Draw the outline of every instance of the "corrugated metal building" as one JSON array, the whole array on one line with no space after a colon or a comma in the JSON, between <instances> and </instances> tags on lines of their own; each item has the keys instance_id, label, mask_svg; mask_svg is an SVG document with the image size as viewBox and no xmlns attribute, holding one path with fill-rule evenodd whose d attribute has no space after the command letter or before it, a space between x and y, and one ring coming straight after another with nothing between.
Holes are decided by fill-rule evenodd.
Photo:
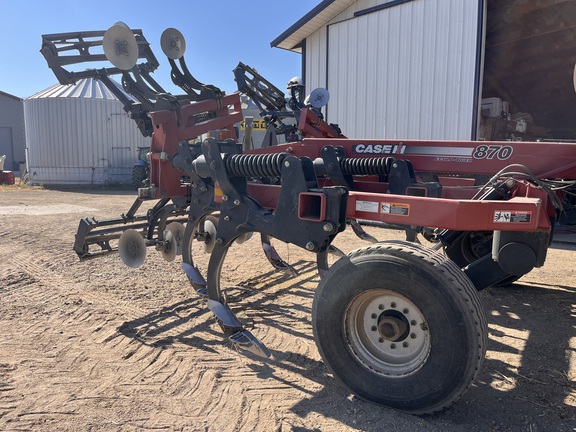
<instances>
[{"instance_id":1,"label":"corrugated metal building","mask_svg":"<svg viewBox=\"0 0 576 432\"><path fill-rule=\"evenodd\" d=\"M529 0L324 0L272 42L271 46L302 53L303 75L308 91L318 87L326 87L332 96L324 114L329 122L338 123L347 137L406 139L513 139L515 134L523 138L575 138L576 99L572 79L576 53L576 29L570 19L576 15L576 2L568 0L548 0L544 2Z\"/></svg>"},{"instance_id":2,"label":"corrugated metal building","mask_svg":"<svg viewBox=\"0 0 576 432\"><path fill-rule=\"evenodd\" d=\"M5 154L4 170L9 171L19 171L19 164L25 162L25 130L23 100L15 96L0 91L0 156Z\"/></svg>"},{"instance_id":3,"label":"corrugated metal building","mask_svg":"<svg viewBox=\"0 0 576 432\"><path fill-rule=\"evenodd\" d=\"M71 86L55 85L26 99L24 103L27 143L27 166L31 183L40 184L99 184L130 183L131 169L138 156L137 147L149 146L150 140L141 135L136 125L124 112L122 104L99 80L85 79Z\"/></svg>"}]
</instances>

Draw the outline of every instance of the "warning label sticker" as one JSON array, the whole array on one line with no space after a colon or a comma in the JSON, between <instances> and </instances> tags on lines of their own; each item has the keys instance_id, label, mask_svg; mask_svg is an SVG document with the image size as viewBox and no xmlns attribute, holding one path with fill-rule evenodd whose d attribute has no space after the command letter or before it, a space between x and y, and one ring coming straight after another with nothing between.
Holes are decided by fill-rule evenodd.
<instances>
[{"instance_id":1,"label":"warning label sticker","mask_svg":"<svg viewBox=\"0 0 576 432\"><path fill-rule=\"evenodd\" d=\"M502 211L496 210L494 212L494 216L493 223L530 223L532 218L532 211Z\"/></svg>"},{"instance_id":2,"label":"warning label sticker","mask_svg":"<svg viewBox=\"0 0 576 432\"><path fill-rule=\"evenodd\" d=\"M378 203L376 202L366 201L362 201L358 200L357 202L356 200L356 211L378 213Z\"/></svg>"},{"instance_id":3,"label":"warning label sticker","mask_svg":"<svg viewBox=\"0 0 576 432\"><path fill-rule=\"evenodd\" d=\"M401 216L409 216L410 212L410 204L395 203L391 203L381 202L380 205L380 212L392 215Z\"/></svg>"}]
</instances>

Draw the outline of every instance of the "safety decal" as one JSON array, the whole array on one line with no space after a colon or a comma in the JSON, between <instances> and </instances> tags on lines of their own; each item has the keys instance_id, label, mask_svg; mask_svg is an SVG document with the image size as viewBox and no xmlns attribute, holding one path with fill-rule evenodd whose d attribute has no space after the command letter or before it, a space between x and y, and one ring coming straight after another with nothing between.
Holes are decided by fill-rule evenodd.
<instances>
[{"instance_id":1,"label":"safety decal","mask_svg":"<svg viewBox=\"0 0 576 432\"><path fill-rule=\"evenodd\" d=\"M410 212L410 204L395 203L391 203L381 202L380 205L380 212L382 213L399 216L409 216Z\"/></svg>"},{"instance_id":2,"label":"safety decal","mask_svg":"<svg viewBox=\"0 0 576 432\"><path fill-rule=\"evenodd\" d=\"M357 202L356 200L356 211L364 212L377 213L378 213L378 203L376 202L366 201L362 201L358 200Z\"/></svg>"},{"instance_id":3,"label":"safety decal","mask_svg":"<svg viewBox=\"0 0 576 432\"><path fill-rule=\"evenodd\" d=\"M494 216L493 223L530 223L532 218L532 211L504 211L496 210L494 212Z\"/></svg>"},{"instance_id":4,"label":"safety decal","mask_svg":"<svg viewBox=\"0 0 576 432\"><path fill-rule=\"evenodd\" d=\"M252 126L253 130L266 130L266 124L265 120L261 119L254 119L252 122ZM246 123L243 119L240 123L240 130L245 130L246 128Z\"/></svg>"}]
</instances>

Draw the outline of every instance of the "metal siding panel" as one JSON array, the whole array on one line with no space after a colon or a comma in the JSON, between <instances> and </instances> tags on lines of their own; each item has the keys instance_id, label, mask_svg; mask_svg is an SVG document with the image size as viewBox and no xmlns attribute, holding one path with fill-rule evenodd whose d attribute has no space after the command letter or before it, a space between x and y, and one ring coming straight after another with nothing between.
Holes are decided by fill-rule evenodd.
<instances>
[{"instance_id":1,"label":"metal siding panel","mask_svg":"<svg viewBox=\"0 0 576 432\"><path fill-rule=\"evenodd\" d=\"M423 102L422 91L423 93L423 75L425 75L424 60L424 44L426 37L424 30L427 18L424 8L412 8L412 33L414 36L411 40L412 62L409 79L410 83L409 89L411 102L413 106L421 107ZM422 109L414 110L409 121L420 125L420 134L424 136L430 134L429 129L431 124L429 115L423 113Z\"/></svg>"},{"instance_id":2,"label":"metal siding panel","mask_svg":"<svg viewBox=\"0 0 576 432\"><path fill-rule=\"evenodd\" d=\"M375 83L372 89L365 87L364 97L365 103L362 110L359 114L361 118L367 118L370 113L377 113L377 108L379 105L378 91L379 85L379 73L380 69L378 52L372 53L368 51L368 43L374 43L379 38L378 15L370 15L368 19L366 30L368 34L365 46L366 63L365 74L362 78L367 82ZM366 132L372 136L382 136L380 129L381 122L378 117L374 116L370 122L366 124ZM371 32L375 28L376 30Z\"/></svg>"},{"instance_id":3,"label":"metal siding panel","mask_svg":"<svg viewBox=\"0 0 576 432\"><path fill-rule=\"evenodd\" d=\"M357 49L349 49L357 44L357 21L352 21L346 27L346 31L339 34L337 41L339 46L344 48L338 51L339 55L338 62L340 66L339 73L344 72L348 78L349 82L357 82L357 75L356 71L358 66ZM343 94L346 100L355 100L354 96L355 88L347 85L347 82L343 81L339 84L338 93ZM347 120L354 137L357 133L355 129L357 125L357 115L359 107L357 105L357 109L347 112Z\"/></svg>"},{"instance_id":4,"label":"metal siding panel","mask_svg":"<svg viewBox=\"0 0 576 432\"><path fill-rule=\"evenodd\" d=\"M432 2L427 2L424 8L424 14L426 18L423 23L421 35L422 53L420 67L421 96L419 113L420 117L420 134L423 136L434 136L434 132L435 120L433 116L435 105L437 102L434 92L436 91L434 67L434 58L428 54L436 51L437 38L437 34L434 30L437 25L438 13L438 6ZM428 57L428 61L423 60L426 54ZM427 64L428 69L424 68L424 64Z\"/></svg>"},{"instance_id":5,"label":"metal siding panel","mask_svg":"<svg viewBox=\"0 0 576 432\"><path fill-rule=\"evenodd\" d=\"M431 52L435 53L434 57L428 59L427 63L432 66L430 70L432 71L432 94L427 96L432 100L432 126L431 137L440 137L442 131L446 120L447 112L447 107L446 100L449 89L448 88L447 64L448 58L444 48L448 45L448 33L446 28L438 28L443 22L443 17L450 17L450 12L447 8L448 2L445 1L441 2L437 2L436 15L436 19L434 23L434 28L429 28L427 34L434 33L436 37L435 46L431 48Z\"/></svg>"},{"instance_id":6,"label":"metal siding panel","mask_svg":"<svg viewBox=\"0 0 576 432\"><path fill-rule=\"evenodd\" d=\"M337 118L346 118L346 130L345 134L349 136L355 136L356 132L355 130L357 109L348 110L346 104L340 102L343 101L351 100L349 90L352 88L346 84L357 81L356 67L351 67L352 65L356 66L356 50L349 47L356 44L357 39L357 35L355 34L356 26L354 22L348 22L348 24L342 27L340 32L333 32L329 27L330 37L330 44L328 62L328 68L329 72L328 79L329 83L336 82L336 87L328 91L332 92L330 104L327 108L326 119ZM346 76L348 80L342 80L338 79L334 81L333 77L338 77L340 76Z\"/></svg>"},{"instance_id":7,"label":"metal siding panel","mask_svg":"<svg viewBox=\"0 0 576 432\"><path fill-rule=\"evenodd\" d=\"M399 48L398 43L399 39L395 36L399 29L396 28L397 20L391 20L389 14L383 14L383 25L386 30L385 39L377 42L381 43L380 48L383 57L386 61L385 69L386 73L385 85L386 85L385 93L386 97L385 102L386 109L383 115L386 127L386 136L395 136L398 124L398 104L399 100L398 89L399 66ZM370 83L365 83L365 85L370 85Z\"/></svg>"},{"instance_id":8,"label":"metal siding panel","mask_svg":"<svg viewBox=\"0 0 576 432\"><path fill-rule=\"evenodd\" d=\"M422 0L407 3L329 26L330 49L329 54L329 90L332 94L327 119L340 124L345 135L362 138L469 139L473 114L477 16L477 0L446 0L442 1Z\"/></svg>"},{"instance_id":9,"label":"metal siding panel","mask_svg":"<svg viewBox=\"0 0 576 432\"><path fill-rule=\"evenodd\" d=\"M368 58L372 56L368 53L369 49L370 36L368 31L369 23L361 26L359 22L355 27L353 37L349 42L350 43L353 41L354 45L350 44L348 47L357 46L355 60L354 64L350 64L348 65L350 73L356 76L356 81L362 82L366 82L368 65ZM354 123L355 125L359 125L366 117L366 108L368 89L364 86L356 95L353 88L349 87L348 88L349 97L355 97L363 101L355 112ZM358 41L366 41L366 43L358 43Z\"/></svg>"},{"instance_id":10,"label":"metal siding panel","mask_svg":"<svg viewBox=\"0 0 576 432\"><path fill-rule=\"evenodd\" d=\"M312 90L319 87L327 88L326 75L327 61L326 56L327 42L327 24L323 26L310 35L306 37L306 72L306 84L308 93ZM385 3L390 0L357 0L342 12L330 19L328 25L353 18L355 12L361 10L381 4Z\"/></svg>"},{"instance_id":11,"label":"metal siding panel","mask_svg":"<svg viewBox=\"0 0 576 432\"><path fill-rule=\"evenodd\" d=\"M306 85L308 94L312 90L319 87L326 87L326 28L325 26L320 30L318 31L306 41Z\"/></svg>"},{"instance_id":12,"label":"metal siding panel","mask_svg":"<svg viewBox=\"0 0 576 432\"><path fill-rule=\"evenodd\" d=\"M62 104L63 113L63 117L66 121L65 127L62 130L62 145L61 150L66 157L64 167L71 168L80 168L86 166L83 156L82 145L88 144L82 138L82 134L85 130L85 126L81 119L83 108L83 104L78 102L82 102L88 104L89 100L66 98Z\"/></svg>"},{"instance_id":13,"label":"metal siding panel","mask_svg":"<svg viewBox=\"0 0 576 432\"><path fill-rule=\"evenodd\" d=\"M109 113L109 103L105 101L98 103L98 101L90 100L90 109L86 108L82 114L81 124L86 125L82 130L83 133L82 140L86 145L83 150L90 167L104 167L107 173L109 165L108 149L109 145L107 132ZM102 158L95 158L93 154L99 154ZM107 181L106 177L103 181Z\"/></svg>"}]
</instances>

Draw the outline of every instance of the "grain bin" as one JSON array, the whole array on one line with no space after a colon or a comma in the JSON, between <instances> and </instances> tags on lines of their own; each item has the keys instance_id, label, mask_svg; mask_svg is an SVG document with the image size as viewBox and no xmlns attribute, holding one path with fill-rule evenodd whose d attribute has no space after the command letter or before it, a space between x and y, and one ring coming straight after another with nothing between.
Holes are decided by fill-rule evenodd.
<instances>
[{"instance_id":1,"label":"grain bin","mask_svg":"<svg viewBox=\"0 0 576 432\"><path fill-rule=\"evenodd\" d=\"M132 165L137 159L138 147L149 146L149 139L141 135L136 125L123 110L122 104L100 81L92 79L83 79L72 85L65 86L57 84L26 99L24 103L27 143L27 167L31 184L80 184L89 185L130 183Z\"/></svg>"}]
</instances>

